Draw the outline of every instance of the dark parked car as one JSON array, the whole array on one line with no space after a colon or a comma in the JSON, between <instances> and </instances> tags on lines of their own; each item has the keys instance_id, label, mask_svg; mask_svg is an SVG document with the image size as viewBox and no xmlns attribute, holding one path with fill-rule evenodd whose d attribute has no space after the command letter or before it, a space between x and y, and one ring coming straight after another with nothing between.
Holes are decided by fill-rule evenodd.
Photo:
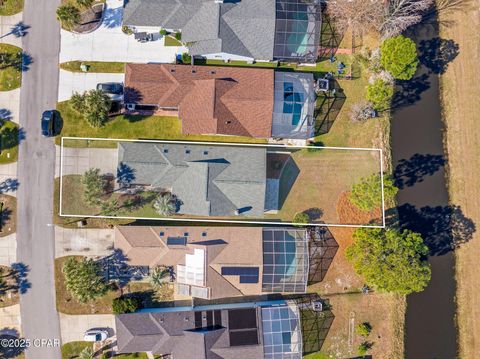
<instances>
[{"instance_id":1,"label":"dark parked car","mask_svg":"<svg viewBox=\"0 0 480 359\"><path fill-rule=\"evenodd\" d=\"M105 92L113 101L119 101L123 100L123 94L124 90L123 85L122 83L108 82L110 83L98 83L97 86L97 90L101 90Z\"/></svg>"},{"instance_id":2,"label":"dark parked car","mask_svg":"<svg viewBox=\"0 0 480 359\"><path fill-rule=\"evenodd\" d=\"M53 110L46 110L42 115L41 123L42 135L46 137L50 137L55 135L56 129L56 122L57 116L55 111Z\"/></svg>"}]
</instances>

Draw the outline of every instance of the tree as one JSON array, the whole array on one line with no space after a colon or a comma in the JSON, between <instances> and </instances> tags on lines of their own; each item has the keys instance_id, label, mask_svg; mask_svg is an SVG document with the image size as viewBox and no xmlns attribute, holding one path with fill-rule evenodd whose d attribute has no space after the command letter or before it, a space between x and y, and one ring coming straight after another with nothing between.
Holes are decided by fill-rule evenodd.
<instances>
[{"instance_id":1,"label":"tree","mask_svg":"<svg viewBox=\"0 0 480 359\"><path fill-rule=\"evenodd\" d=\"M395 79L408 80L412 78L416 71L419 62L415 43L410 39L401 35L384 40L380 47L381 55L381 62L383 66Z\"/></svg>"},{"instance_id":2,"label":"tree","mask_svg":"<svg viewBox=\"0 0 480 359\"><path fill-rule=\"evenodd\" d=\"M100 202L100 197L104 194L105 182L100 173L100 169L96 168L91 168L86 171L82 177L82 182L84 189L83 196L84 200L87 204L94 205L98 205Z\"/></svg>"},{"instance_id":3,"label":"tree","mask_svg":"<svg viewBox=\"0 0 480 359\"><path fill-rule=\"evenodd\" d=\"M93 349L91 346L87 346L89 347L85 347L80 353L78 357L80 359L93 359L94 356L92 355L94 354Z\"/></svg>"},{"instance_id":4,"label":"tree","mask_svg":"<svg viewBox=\"0 0 480 359\"><path fill-rule=\"evenodd\" d=\"M166 36L168 33L169 32L165 29L164 28L160 29L160 32L159 32L162 36Z\"/></svg>"},{"instance_id":5,"label":"tree","mask_svg":"<svg viewBox=\"0 0 480 359\"><path fill-rule=\"evenodd\" d=\"M86 303L104 295L108 289L108 285L101 272L100 264L91 259L84 258L80 260L74 257L70 257L65 262L63 266L62 271L65 277L65 284L67 289L73 297L74 297L81 303Z\"/></svg>"},{"instance_id":6,"label":"tree","mask_svg":"<svg viewBox=\"0 0 480 359\"><path fill-rule=\"evenodd\" d=\"M430 279L431 273L427 257L429 251L420 234L408 230L371 228L359 228L353 234L354 242L346 251L346 257L352 264L356 272L364 277L367 284L376 287L379 291L395 292L405 295L415 292L420 292L426 287Z\"/></svg>"},{"instance_id":7,"label":"tree","mask_svg":"<svg viewBox=\"0 0 480 359\"><path fill-rule=\"evenodd\" d=\"M115 199L113 199L108 201L102 202L101 207L101 214L105 216L115 216L117 211L119 207L118 205L119 205L118 201Z\"/></svg>"},{"instance_id":8,"label":"tree","mask_svg":"<svg viewBox=\"0 0 480 359\"><path fill-rule=\"evenodd\" d=\"M175 35L175 39L179 41L181 40L182 36L181 32L176 32Z\"/></svg>"},{"instance_id":9,"label":"tree","mask_svg":"<svg viewBox=\"0 0 480 359\"><path fill-rule=\"evenodd\" d=\"M184 52L183 54L182 52L182 63L185 64L190 64L191 62L191 57L188 53Z\"/></svg>"},{"instance_id":10,"label":"tree","mask_svg":"<svg viewBox=\"0 0 480 359\"><path fill-rule=\"evenodd\" d=\"M155 289L157 290L161 287L164 282L164 278L169 275L169 271L167 267L163 266L157 266L151 271L150 276L150 282Z\"/></svg>"},{"instance_id":11,"label":"tree","mask_svg":"<svg viewBox=\"0 0 480 359\"><path fill-rule=\"evenodd\" d=\"M84 106L84 115L87 122L93 127L102 127L108 119L108 114L111 107L111 100L105 92L101 90L89 90L85 95Z\"/></svg>"},{"instance_id":12,"label":"tree","mask_svg":"<svg viewBox=\"0 0 480 359\"><path fill-rule=\"evenodd\" d=\"M72 5L66 4L58 7L56 11L57 18L64 26L68 28L72 28L72 27L80 22L80 12L78 8Z\"/></svg>"},{"instance_id":13,"label":"tree","mask_svg":"<svg viewBox=\"0 0 480 359\"><path fill-rule=\"evenodd\" d=\"M139 298L135 297L126 297L122 296L117 298L113 299L112 304L112 310L114 314L117 314L132 313L136 311L140 308L141 302Z\"/></svg>"},{"instance_id":14,"label":"tree","mask_svg":"<svg viewBox=\"0 0 480 359\"><path fill-rule=\"evenodd\" d=\"M424 13L433 5L434 1L432 0L390 0L385 2L384 14L382 22L379 28L385 38L396 36L401 34L408 28L420 22Z\"/></svg>"},{"instance_id":15,"label":"tree","mask_svg":"<svg viewBox=\"0 0 480 359\"><path fill-rule=\"evenodd\" d=\"M353 185L348 197L351 203L360 209L366 211L371 211L380 207L382 203L382 190L380 174L374 174L366 178L362 178L360 182ZM394 186L394 182L390 176L384 176L383 183L384 198L385 202L389 202L393 200L398 192L398 188Z\"/></svg>"},{"instance_id":16,"label":"tree","mask_svg":"<svg viewBox=\"0 0 480 359\"><path fill-rule=\"evenodd\" d=\"M365 322L358 324L356 327L356 331L360 336L365 337L365 338L369 336L372 330L372 328L371 324L367 322Z\"/></svg>"},{"instance_id":17,"label":"tree","mask_svg":"<svg viewBox=\"0 0 480 359\"><path fill-rule=\"evenodd\" d=\"M367 86L366 97L367 101L371 102L374 109L378 111L382 111L388 109L390 106L390 102L393 95L394 91L393 85L384 80L380 78L376 78L373 82Z\"/></svg>"},{"instance_id":18,"label":"tree","mask_svg":"<svg viewBox=\"0 0 480 359\"><path fill-rule=\"evenodd\" d=\"M170 216L177 212L177 201L175 197L172 193L168 192L165 193L161 194L155 199L153 205L154 208L160 216Z\"/></svg>"}]
</instances>

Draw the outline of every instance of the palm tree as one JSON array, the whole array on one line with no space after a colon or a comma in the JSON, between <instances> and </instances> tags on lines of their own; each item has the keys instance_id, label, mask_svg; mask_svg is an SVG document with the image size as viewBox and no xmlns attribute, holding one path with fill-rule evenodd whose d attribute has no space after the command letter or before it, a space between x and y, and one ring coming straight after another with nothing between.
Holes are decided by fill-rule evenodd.
<instances>
[{"instance_id":1,"label":"palm tree","mask_svg":"<svg viewBox=\"0 0 480 359\"><path fill-rule=\"evenodd\" d=\"M65 27L70 28L71 28L76 24L80 22L80 11L75 6L66 4L58 7L56 12L57 18Z\"/></svg>"},{"instance_id":2,"label":"palm tree","mask_svg":"<svg viewBox=\"0 0 480 359\"><path fill-rule=\"evenodd\" d=\"M91 8L95 0L76 0L76 3L82 8L86 9Z\"/></svg>"},{"instance_id":3,"label":"palm tree","mask_svg":"<svg viewBox=\"0 0 480 359\"><path fill-rule=\"evenodd\" d=\"M150 276L150 282L152 286L156 289L159 289L164 282L163 279L164 277L168 276L169 272L168 268L164 266L157 266L151 271Z\"/></svg>"},{"instance_id":4,"label":"palm tree","mask_svg":"<svg viewBox=\"0 0 480 359\"><path fill-rule=\"evenodd\" d=\"M170 216L174 214L177 210L177 201L175 197L172 193L168 192L167 192L158 196L155 200L153 204L154 209L162 216Z\"/></svg>"},{"instance_id":5,"label":"palm tree","mask_svg":"<svg viewBox=\"0 0 480 359\"><path fill-rule=\"evenodd\" d=\"M80 359L93 359L93 353L94 355L93 348L91 347L85 347L80 353L78 357Z\"/></svg>"}]
</instances>

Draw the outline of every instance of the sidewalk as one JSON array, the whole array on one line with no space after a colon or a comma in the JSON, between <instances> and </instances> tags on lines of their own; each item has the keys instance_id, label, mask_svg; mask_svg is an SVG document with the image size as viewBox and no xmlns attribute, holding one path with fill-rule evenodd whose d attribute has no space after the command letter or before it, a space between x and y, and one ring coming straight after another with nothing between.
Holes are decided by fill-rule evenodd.
<instances>
[{"instance_id":1,"label":"sidewalk","mask_svg":"<svg viewBox=\"0 0 480 359\"><path fill-rule=\"evenodd\" d=\"M21 27L23 14L22 12L11 16L0 16L0 43L5 43L13 45L18 47L22 47L22 38L19 33L19 28Z\"/></svg>"},{"instance_id":2,"label":"sidewalk","mask_svg":"<svg viewBox=\"0 0 480 359\"><path fill-rule=\"evenodd\" d=\"M0 330L3 334L4 329L6 334L13 330L20 334L21 332L20 304L16 304L8 307L0 308Z\"/></svg>"},{"instance_id":3,"label":"sidewalk","mask_svg":"<svg viewBox=\"0 0 480 359\"><path fill-rule=\"evenodd\" d=\"M4 237L0 237L0 265L9 266L16 261L16 252L17 248L16 237L16 233L14 233Z\"/></svg>"}]
</instances>

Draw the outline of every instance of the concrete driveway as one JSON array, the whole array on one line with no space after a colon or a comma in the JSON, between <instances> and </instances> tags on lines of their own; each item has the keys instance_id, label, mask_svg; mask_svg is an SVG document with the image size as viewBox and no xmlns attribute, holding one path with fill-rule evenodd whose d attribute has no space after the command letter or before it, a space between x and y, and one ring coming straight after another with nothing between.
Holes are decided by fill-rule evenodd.
<instances>
[{"instance_id":1,"label":"concrete driveway","mask_svg":"<svg viewBox=\"0 0 480 359\"><path fill-rule=\"evenodd\" d=\"M108 329L111 338L115 333L115 319L114 315L107 314L95 315L69 315L60 313L60 321L62 344L73 341L83 341L84 334L88 329L97 328Z\"/></svg>"},{"instance_id":2,"label":"concrete driveway","mask_svg":"<svg viewBox=\"0 0 480 359\"><path fill-rule=\"evenodd\" d=\"M61 41L60 62L76 60L93 61L108 61L144 63L153 62L170 63L175 61L175 55L187 50L182 47L176 47L164 46L164 37L159 40L145 43L140 43L134 39L133 35L128 36L122 32L121 28L123 12L123 4L124 0L106 0L106 10L102 25L96 30L88 34L74 34L67 31L61 30Z\"/></svg>"},{"instance_id":3,"label":"concrete driveway","mask_svg":"<svg viewBox=\"0 0 480 359\"><path fill-rule=\"evenodd\" d=\"M16 253L17 247L16 238L16 234L14 233L4 237L0 237L0 265L9 266L13 263L15 263L17 258Z\"/></svg>"},{"instance_id":4,"label":"concrete driveway","mask_svg":"<svg viewBox=\"0 0 480 359\"><path fill-rule=\"evenodd\" d=\"M79 73L62 70L60 70L59 77L59 84L58 101L64 101L69 100L74 92L82 93L89 90L95 89L98 83L113 82L117 82L124 83L124 73Z\"/></svg>"},{"instance_id":5,"label":"concrete driveway","mask_svg":"<svg viewBox=\"0 0 480 359\"><path fill-rule=\"evenodd\" d=\"M10 16L0 16L0 43L5 43L17 46L22 48L22 38L21 34L22 30L27 31L24 26L22 20L23 15L20 13Z\"/></svg>"},{"instance_id":6,"label":"concrete driveway","mask_svg":"<svg viewBox=\"0 0 480 359\"><path fill-rule=\"evenodd\" d=\"M112 253L114 241L114 229L92 229L76 228L74 229L55 226L55 245L56 257L68 256L69 255L95 256L106 256Z\"/></svg>"},{"instance_id":7,"label":"concrete driveway","mask_svg":"<svg viewBox=\"0 0 480 359\"><path fill-rule=\"evenodd\" d=\"M99 168L102 174L112 174L116 176L118 161L118 154L117 149L84 148L79 148L63 147L64 154L63 159L63 171L62 175L77 174L84 174L89 168ZM56 146L56 177L60 176L60 160L61 148L60 146Z\"/></svg>"},{"instance_id":8,"label":"concrete driveway","mask_svg":"<svg viewBox=\"0 0 480 359\"><path fill-rule=\"evenodd\" d=\"M21 332L21 324L20 309L20 305L16 304L8 307L0 308L0 334L11 334L15 333L20 334Z\"/></svg>"}]
</instances>

